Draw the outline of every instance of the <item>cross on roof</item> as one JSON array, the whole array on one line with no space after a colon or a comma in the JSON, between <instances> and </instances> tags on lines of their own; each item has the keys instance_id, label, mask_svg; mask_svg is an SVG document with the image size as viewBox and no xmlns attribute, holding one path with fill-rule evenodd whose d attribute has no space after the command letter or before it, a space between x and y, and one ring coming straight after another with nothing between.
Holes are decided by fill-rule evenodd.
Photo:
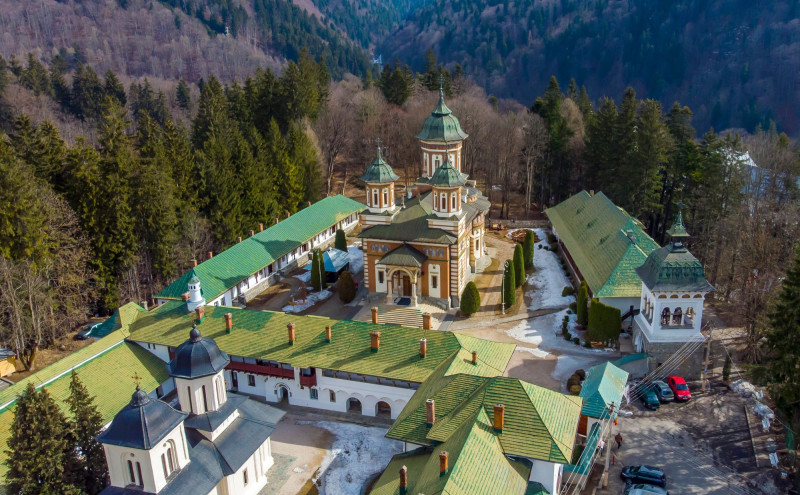
<instances>
[{"instance_id":1,"label":"cross on roof","mask_svg":"<svg viewBox=\"0 0 800 495\"><path fill-rule=\"evenodd\" d=\"M135 372L133 376L130 377L134 380L134 381L138 389L140 386L142 378L138 374L138 372Z\"/></svg>"}]
</instances>

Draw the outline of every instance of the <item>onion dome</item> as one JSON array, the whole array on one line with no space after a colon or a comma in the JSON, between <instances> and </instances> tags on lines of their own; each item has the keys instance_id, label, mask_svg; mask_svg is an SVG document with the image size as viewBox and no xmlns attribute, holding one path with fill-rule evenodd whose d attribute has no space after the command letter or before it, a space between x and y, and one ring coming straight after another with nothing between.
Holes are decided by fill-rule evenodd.
<instances>
[{"instance_id":1,"label":"onion dome","mask_svg":"<svg viewBox=\"0 0 800 495\"><path fill-rule=\"evenodd\" d=\"M394 172L391 166L383 159L380 144L378 141L377 153L377 157L366 169L364 175L361 176L361 180L366 183L391 183L396 181L399 177Z\"/></svg>"},{"instance_id":2,"label":"onion dome","mask_svg":"<svg viewBox=\"0 0 800 495\"><path fill-rule=\"evenodd\" d=\"M680 211L672 228L667 231L671 236L671 242L667 245L650 253L643 265L636 269L637 273L648 288L653 291L708 292L715 290L706 279L703 264L689 252L685 245L685 241L690 237L685 227Z\"/></svg>"},{"instance_id":3,"label":"onion dome","mask_svg":"<svg viewBox=\"0 0 800 495\"><path fill-rule=\"evenodd\" d=\"M440 187L445 188L462 186L466 183L467 175L460 172L454 167L453 167L448 157L444 163L437 168L428 183L435 187Z\"/></svg>"},{"instance_id":4,"label":"onion dome","mask_svg":"<svg viewBox=\"0 0 800 495\"><path fill-rule=\"evenodd\" d=\"M176 349L174 358L169 362L170 375L177 378L192 379L215 374L224 369L230 360L227 354L221 351L213 339L203 338L194 324L189 339L183 343Z\"/></svg>"},{"instance_id":5,"label":"onion dome","mask_svg":"<svg viewBox=\"0 0 800 495\"><path fill-rule=\"evenodd\" d=\"M445 105L443 89L440 82L439 100L437 105L432 112L430 117L425 120L421 131L416 137L421 140L442 142L451 141L461 141L469 136L463 131L457 118L453 115L451 110Z\"/></svg>"},{"instance_id":6,"label":"onion dome","mask_svg":"<svg viewBox=\"0 0 800 495\"><path fill-rule=\"evenodd\" d=\"M177 426L183 421L187 414L173 408L168 404L160 400L151 398L137 386L130 403L115 416L108 428L99 435L97 440L101 443L144 450L148 450L156 446Z\"/></svg>"},{"instance_id":7,"label":"onion dome","mask_svg":"<svg viewBox=\"0 0 800 495\"><path fill-rule=\"evenodd\" d=\"M190 284L195 285L200 284L200 280L195 273L193 275L189 281L188 280L188 284Z\"/></svg>"}]
</instances>

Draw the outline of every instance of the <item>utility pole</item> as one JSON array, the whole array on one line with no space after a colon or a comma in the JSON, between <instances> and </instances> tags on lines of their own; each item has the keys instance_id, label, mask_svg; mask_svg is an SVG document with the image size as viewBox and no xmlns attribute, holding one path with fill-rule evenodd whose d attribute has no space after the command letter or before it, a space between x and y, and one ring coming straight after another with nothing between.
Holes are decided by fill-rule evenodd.
<instances>
[{"instance_id":1,"label":"utility pole","mask_svg":"<svg viewBox=\"0 0 800 495\"><path fill-rule=\"evenodd\" d=\"M704 365L702 389L706 393L710 387L709 377L708 379L710 361L711 355L712 333L713 329L713 325L709 324L708 329L708 334L706 338L706 353Z\"/></svg>"},{"instance_id":2,"label":"utility pole","mask_svg":"<svg viewBox=\"0 0 800 495\"><path fill-rule=\"evenodd\" d=\"M615 404L616 403L612 402L609 407L609 427L607 432L605 441L606 449L606 455L604 471L602 478L602 487L603 489L607 488L608 484L608 477L610 465L610 458L611 448L610 441L614 423L613 415L614 415Z\"/></svg>"}]
</instances>

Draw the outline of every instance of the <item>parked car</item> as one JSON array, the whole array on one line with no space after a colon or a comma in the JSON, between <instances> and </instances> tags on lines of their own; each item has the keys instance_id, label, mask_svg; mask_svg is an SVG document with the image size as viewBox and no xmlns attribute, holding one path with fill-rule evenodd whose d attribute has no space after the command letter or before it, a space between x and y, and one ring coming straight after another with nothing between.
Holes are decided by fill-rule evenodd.
<instances>
[{"instance_id":1,"label":"parked car","mask_svg":"<svg viewBox=\"0 0 800 495\"><path fill-rule=\"evenodd\" d=\"M83 329L76 333L74 337L75 340L85 340L92 336L91 334L100 323L93 323L88 325Z\"/></svg>"},{"instance_id":2,"label":"parked car","mask_svg":"<svg viewBox=\"0 0 800 495\"><path fill-rule=\"evenodd\" d=\"M658 381L654 381L651 385L651 389L656 395L656 396L661 403L672 401L676 398L668 384L663 381Z\"/></svg>"},{"instance_id":3,"label":"parked car","mask_svg":"<svg viewBox=\"0 0 800 495\"><path fill-rule=\"evenodd\" d=\"M648 484L637 484L633 485L628 485L622 495L669 495L669 493L666 489L659 486Z\"/></svg>"},{"instance_id":4,"label":"parked car","mask_svg":"<svg viewBox=\"0 0 800 495\"><path fill-rule=\"evenodd\" d=\"M640 398L645 408L652 410L656 410L660 408L660 403L655 392L651 389L648 388L643 391Z\"/></svg>"},{"instance_id":5,"label":"parked car","mask_svg":"<svg viewBox=\"0 0 800 495\"><path fill-rule=\"evenodd\" d=\"M666 487L667 482L665 473L660 469L655 467L644 465L636 465L634 466L628 466L622 469L620 476L627 483L635 484L640 483L656 485L662 487Z\"/></svg>"},{"instance_id":6,"label":"parked car","mask_svg":"<svg viewBox=\"0 0 800 495\"><path fill-rule=\"evenodd\" d=\"M673 392L677 401L687 401L691 399L691 394L687 384L685 380L681 376L673 375L668 377L667 382L670 388Z\"/></svg>"}]
</instances>

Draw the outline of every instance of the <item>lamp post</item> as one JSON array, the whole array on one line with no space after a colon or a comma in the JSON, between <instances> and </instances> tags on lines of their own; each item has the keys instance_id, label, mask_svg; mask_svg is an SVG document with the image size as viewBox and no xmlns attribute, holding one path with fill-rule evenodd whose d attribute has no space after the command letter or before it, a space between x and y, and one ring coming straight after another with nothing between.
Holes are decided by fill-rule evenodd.
<instances>
[{"instance_id":1,"label":"lamp post","mask_svg":"<svg viewBox=\"0 0 800 495\"><path fill-rule=\"evenodd\" d=\"M504 299L505 293L504 287L506 282L506 274L509 267L509 262L507 259L504 263L504 267L502 279L501 284L501 314L505 316L505 303Z\"/></svg>"}]
</instances>

